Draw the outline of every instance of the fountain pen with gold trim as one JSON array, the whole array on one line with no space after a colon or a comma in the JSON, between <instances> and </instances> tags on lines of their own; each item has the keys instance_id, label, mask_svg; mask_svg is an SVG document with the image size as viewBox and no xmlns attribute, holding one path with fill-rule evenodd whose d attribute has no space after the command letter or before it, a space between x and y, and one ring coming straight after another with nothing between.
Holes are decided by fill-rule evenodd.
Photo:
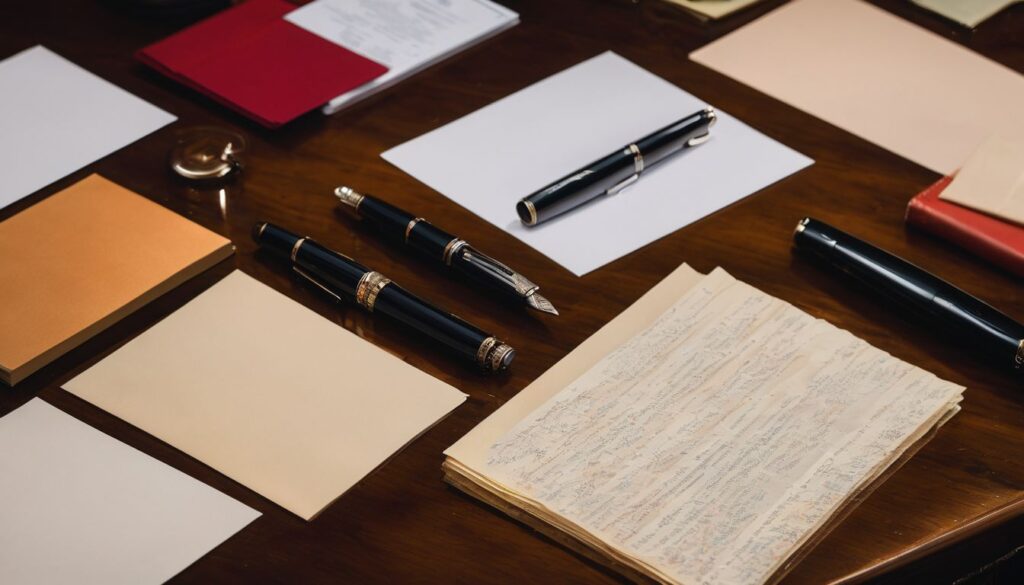
<instances>
[{"instance_id":1,"label":"fountain pen with gold trim","mask_svg":"<svg viewBox=\"0 0 1024 585\"><path fill-rule=\"evenodd\" d=\"M343 299L353 301L369 312L381 313L430 337L441 344L471 360L487 371L504 371L514 359L516 352L511 346L467 322L424 301L406 291L378 272L370 270L351 259L325 247L306 237L302 237L273 224L262 222L254 226L252 236L259 246L290 260L293 270L339 302Z\"/></svg>"},{"instance_id":2,"label":"fountain pen with gold trim","mask_svg":"<svg viewBox=\"0 0 1024 585\"><path fill-rule=\"evenodd\" d=\"M422 218L413 215L372 196L358 192L347 186L338 186L334 192L336 197L359 216L372 222L385 233L474 279L519 300L531 308L550 314L558 315L558 311L547 299L538 293L539 286L500 262L478 251L465 241L439 229Z\"/></svg>"}]
</instances>

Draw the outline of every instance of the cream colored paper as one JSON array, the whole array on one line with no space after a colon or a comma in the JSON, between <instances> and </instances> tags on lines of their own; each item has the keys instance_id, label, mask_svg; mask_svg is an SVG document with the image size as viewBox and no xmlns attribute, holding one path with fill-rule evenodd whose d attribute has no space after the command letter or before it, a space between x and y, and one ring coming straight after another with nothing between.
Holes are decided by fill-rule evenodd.
<instances>
[{"instance_id":1,"label":"cream colored paper","mask_svg":"<svg viewBox=\"0 0 1024 585\"><path fill-rule=\"evenodd\" d=\"M559 370L546 388L542 377L446 452L449 469L647 576L673 583L764 583L852 497L879 476L901 454L956 411L963 389L892 357L849 334L731 278L720 269L705 279L683 268L571 354L548 373ZM683 277L687 284L674 291L667 281Z\"/></svg>"},{"instance_id":2,"label":"cream colored paper","mask_svg":"<svg viewBox=\"0 0 1024 585\"><path fill-rule=\"evenodd\" d=\"M692 12L699 17L703 19L720 19L741 9L751 5L759 0L666 0Z\"/></svg>"},{"instance_id":3,"label":"cream colored paper","mask_svg":"<svg viewBox=\"0 0 1024 585\"><path fill-rule=\"evenodd\" d=\"M463 393L411 366L242 273L234 272L198 297L64 386L67 390L163 440L304 518L311 519L368 473L466 399Z\"/></svg>"},{"instance_id":4,"label":"cream colored paper","mask_svg":"<svg viewBox=\"0 0 1024 585\"><path fill-rule=\"evenodd\" d=\"M489 447L511 427L598 362L606 355L654 322L656 318L675 303L680 297L704 277L684 263L667 276L634 303L595 333L445 451L445 455L473 468L482 469L486 463Z\"/></svg>"},{"instance_id":5,"label":"cream colored paper","mask_svg":"<svg viewBox=\"0 0 1024 585\"><path fill-rule=\"evenodd\" d=\"M164 583L260 516L259 512L81 422L37 398L0 419L0 583L7 585L61 585L65 584L140 585Z\"/></svg>"},{"instance_id":6,"label":"cream colored paper","mask_svg":"<svg viewBox=\"0 0 1024 585\"><path fill-rule=\"evenodd\" d=\"M1024 129L1024 117L1017 115L1024 101L1024 76L969 50L860 0L796 0L692 53L690 58L941 174L951 174L987 136L998 130Z\"/></svg>"},{"instance_id":7,"label":"cream colored paper","mask_svg":"<svg viewBox=\"0 0 1024 585\"><path fill-rule=\"evenodd\" d=\"M957 173L945 190L940 194L940 198L1020 224L1024 224L1024 133L1012 136L1003 134L994 135L981 145Z\"/></svg>"},{"instance_id":8,"label":"cream colored paper","mask_svg":"<svg viewBox=\"0 0 1024 585\"><path fill-rule=\"evenodd\" d=\"M917 4L949 19L972 28L1009 6L1017 3L1021 0L911 0Z\"/></svg>"}]
</instances>

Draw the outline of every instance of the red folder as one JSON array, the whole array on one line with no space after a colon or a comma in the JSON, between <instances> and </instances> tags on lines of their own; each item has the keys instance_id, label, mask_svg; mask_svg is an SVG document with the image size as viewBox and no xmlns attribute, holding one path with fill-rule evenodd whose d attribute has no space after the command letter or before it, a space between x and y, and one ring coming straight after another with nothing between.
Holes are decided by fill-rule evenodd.
<instances>
[{"instance_id":1,"label":"red folder","mask_svg":"<svg viewBox=\"0 0 1024 585\"><path fill-rule=\"evenodd\" d=\"M297 7L284 0L250 0L217 14L138 52L136 58L166 75L269 127L279 126L386 72L387 68L288 22L282 17Z\"/></svg>"},{"instance_id":2,"label":"red folder","mask_svg":"<svg viewBox=\"0 0 1024 585\"><path fill-rule=\"evenodd\" d=\"M953 179L949 176L941 179L913 198L907 207L906 223L914 226L955 243L1019 276L1024 276L1024 227L1009 223L983 213L940 199L939 195Z\"/></svg>"}]
</instances>

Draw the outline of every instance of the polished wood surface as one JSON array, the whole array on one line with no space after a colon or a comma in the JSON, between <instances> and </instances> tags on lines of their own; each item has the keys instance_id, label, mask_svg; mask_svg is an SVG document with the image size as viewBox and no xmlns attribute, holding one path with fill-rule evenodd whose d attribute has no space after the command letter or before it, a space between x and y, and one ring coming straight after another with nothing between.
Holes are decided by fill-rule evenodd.
<instances>
[{"instance_id":1,"label":"polished wood surface","mask_svg":"<svg viewBox=\"0 0 1024 585\"><path fill-rule=\"evenodd\" d=\"M968 387L963 410L922 451L863 503L788 576L787 583L815 583L880 575L891 581L927 576L950 581L1024 543L1019 515L1024 509L1024 394L1020 378L994 370L964 347L791 251L790 235L798 219L812 215L905 257L1024 321L1022 282L945 242L904 228L906 200L938 178L934 173L686 59L690 51L781 4L770 0L718 24L704 25L662 0L504 0L521 15L522 24L351 109L327 118L314 113L271 132L139 65L131 53L195 20L135 15L103 1L5 2L0 20L0 58L39 43L180 117L179 121L0 212L4 218L95 171L234 240L236 257L149 305L14 387L0 389L0 415L38 395L86 422L260 510L264 516L177 576L176 583L617 582L622 579L442 483L441 452L683 261L704 272L721 265L738 278L850 331L890 353ZM469 395L467 402L308 523L161 442L59 389L66 381L164 317L236 267ZM816 160L815 165L580 279L382 160L380 153L609 48ZM484 375L406 331L349 306L337 306L292 276L279 262L256 253L248 232L256 220L268 220L319 239L515 345L520 355L510 374ZM541 286L563 315L550 319L495 301L377 237L371 229L338 213L330 190L340 182L377 194L509 261ZM241 131L250 141L243 179L223 192L191 190L171 176L165 160L178 130L195 125L217 125ZM909 3L893 0L880 6L1017 70L1024 71L1024 5L1018 5L969 32Z\"/></svg>"}]
</instances>

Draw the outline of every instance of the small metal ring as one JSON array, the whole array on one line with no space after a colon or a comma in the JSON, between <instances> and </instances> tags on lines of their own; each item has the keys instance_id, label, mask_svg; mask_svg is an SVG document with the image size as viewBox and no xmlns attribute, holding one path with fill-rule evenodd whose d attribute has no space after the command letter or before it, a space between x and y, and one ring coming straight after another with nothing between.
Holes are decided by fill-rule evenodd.
<instances>
[{"instance_id":1,"label":"small metal ring","mask_svg":"<svg viewBox=\"0 0 1024 585\"><path fill-rule=\"evenodd\" d=\"M296 262L298 252L301 247L308 238L307 237L303 237L295 242L291 251L290 257L292 262Z\"/></svg>"},{"instance_id":2,"label":"small metal ring","mask_svg":"<svg viewBox=\"0 0 1024 585\"><path fill-rule=\"evenodd\" d=\"M1015 367L1019 369L1024 365L1024 338L1019 342L1015 358Z\"/></svg>"},{"instance_id":3,"label":"small metal ring","mask_svg":"<svg viewBox=\"0 0 1024 585\"><path fill-rule=\"evenodd\" d=\"M523 199L522 202L527 209L529 213L530 217L530 221L528 225L536 225L538 218L534 203L526 199Z\"/></svg>"},{"instance_id":4,"label":"small metal ring","mask_svg":"<svg viewBox=\"0 0 1024 585\"><path fill-rule=\"evenodd\" d=\"M377 298L381 291L392 281L376 271L369 271L362 276L359 281L356 288L356 302L370 312L373 311Z\"/></svg>"},{"instance_id":5,"label":"small metal ring","mask_svg":"<svg viewBox=\"0 0 1024 585\"><path fill-rule=\"evenodd\" d=\"M411 220L407 225L405 229L404 238L404 242L407 244L412 230L417 223L425 219L421 217L418 217Z\"/></svg>"},{"instance_id":6,"label":"small metal ring","mask_svg":"<svg viewBox=\"0 0 1024 585\"><path fill-rule=\"evenodd\" d=\"M458 238L454 238L445 246L442 257L446 265L450 266L455 253L464 246L467 245L467 242Z\"/></svg>"},{"instance_id":7,"label":"small metal ring","mask_svg":"<svg viewBox=\"0 0 1024 585\"><path fill-rule=\"evenodd\" d=\"M483 340L480 345L476 354L476 361L481 367L486 368L488 364L488 355L493 347L498 343L498 340L492 336Z\"/></svg>"},{"instance_id":8,"label":"small metal ring","mask_svg":"<svg viewBox=\"0 0 1024 585\"><path fill-rule=\"evenodd\" d=\"M636 144L630 144L628 148L633 155L634 159L635 173L640 174L644 170L645 166L644 159L642 154L639 148Z\"/></svg>"}]
</instances>

